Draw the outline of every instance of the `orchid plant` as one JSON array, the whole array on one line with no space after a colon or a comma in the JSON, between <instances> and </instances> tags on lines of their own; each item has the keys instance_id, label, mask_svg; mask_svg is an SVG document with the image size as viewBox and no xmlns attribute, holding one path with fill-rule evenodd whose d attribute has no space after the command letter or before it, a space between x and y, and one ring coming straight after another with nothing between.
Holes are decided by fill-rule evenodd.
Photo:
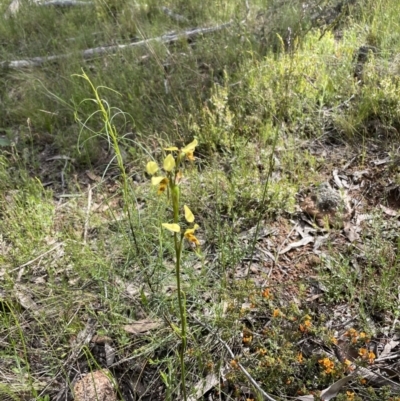
<instances>
[{"instance_id":1,"label":"orchid plant","mask_svg":"<svg viewBox=\"0 0 400 401\"><path fill-rule=\"evenodd\" d=\"M200 243L195 235L195 231L200 227L194 223L195 216L187 205L183 205L183 214L186 221L189 225L183 232L180 221L180 214L182 211L180 203L180 185L182 181L184 165L185 159L191 162L195 161L194 152L198 142L195 138L193 141L181 149L176 147L169 147L163 150L170 152L164 159L162 170L155 161L149 161L146 166L147 173L152 176L151 181L152 185L156 187L158 195L167 194L173 210L173 220L162 224L163 228L173 233L174 239L174 248L176 260L175 265L175 269L180 317L180 330L174 330L178 333L181 340L180 359L181 364L182 390L183 399L186 400L185 371L184 356L187 343L187 325L185 296L181 286L181 260L183 245L185 240L194 245L196 252L199 252Z\"/></svg>"}]
</instances>

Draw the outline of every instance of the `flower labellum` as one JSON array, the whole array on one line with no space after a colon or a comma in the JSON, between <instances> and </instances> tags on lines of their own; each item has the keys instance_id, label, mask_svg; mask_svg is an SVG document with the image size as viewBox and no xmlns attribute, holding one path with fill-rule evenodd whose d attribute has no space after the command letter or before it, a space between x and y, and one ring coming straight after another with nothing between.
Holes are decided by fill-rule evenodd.
<instances>
[{"instance_id":1,"label":"flower labellum","mask_svg":"<svg viewBox=\"0 0 400 401\"><path fill-rule=\"evenodd\" d=\"M186 158L190 161L195 161L195 158L193 154L193 151L190 151L186 153Z\"/></svg>"},{"instance_id":2,"label":"flower labellum","mask_svg":"<svg viewBox=\"0 0 400 401\"><path fill-rule=\"evenodd\" d=\"M161 194L167 189L168 183L169 182L168 178L165 178L160 182L158 190L157 192L159 196Z\"/></svg>"},{"instance_id":3,"label":"flower labellum","mask_svg":"<svg viewBox=\"0 0 400 401\"><path fill-rule=\"evenodd\" d=\"M199 227L196 223L192 229L187 229L184 234L185 239L193 243L198 247L200 244L199 240L197 238L194 234L195 230L199 228Z\"/></svg>"}]
</instances>

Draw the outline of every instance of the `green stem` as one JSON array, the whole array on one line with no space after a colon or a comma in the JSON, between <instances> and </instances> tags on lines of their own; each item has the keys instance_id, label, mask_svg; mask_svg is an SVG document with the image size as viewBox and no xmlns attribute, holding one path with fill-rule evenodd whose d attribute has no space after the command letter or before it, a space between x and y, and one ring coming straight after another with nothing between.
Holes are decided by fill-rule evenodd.
<instances>
[{"instance_id":1,"label":"green stem","mask_svg":"<svg viewBox=\"0 0 400 401\"><path fill-rule=\"evenodd\" d=\"M185 310L186 306L185 300L185 296L181 288L181 282L180 271L181 265L182 243L182 237L179 241L178 237L178 233L174 233L175 248L176 256L176 277L179 309L181 321L181 340L182 342L180 350L181 378L181 384L182 390L183 400L186 401L187 397L186 393L185 374L185 366L184 359L186 348L187 343L186 330L186 314Z\"/></svg>"},{"instance_id":2,"label":"green stem","mask_svg":"<svg viewBox=\"0 0 400 401\"><path fill-rule=\"evenodd\" d=\"M186 307L185 296L181 288L181 260L183 240L182 234L179 240L178 233L174 233L174 240L176 259L176 277L178 297L178 302L181 321L181 346L179 354L180 355L181 373L181 389L184 401L187 400L185 377L185 366L184 359L187 342L187 334ZM171 181L171 189L174 219L174 223L178 224L179 220L179 187Z\"/></svg>"}]
</instances>

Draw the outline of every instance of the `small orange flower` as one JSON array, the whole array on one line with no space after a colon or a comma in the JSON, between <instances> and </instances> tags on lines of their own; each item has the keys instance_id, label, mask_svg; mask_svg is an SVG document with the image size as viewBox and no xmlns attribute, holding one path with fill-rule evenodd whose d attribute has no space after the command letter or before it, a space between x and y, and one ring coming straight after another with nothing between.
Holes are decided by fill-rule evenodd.
<instances>
[{"instance_id":1,"label":"small orange flower","mask_svg":"<svg viewBox=\"0 0 400 401\"><path fill-rule=\"evenodd\" d=\"M357 337L358 335L357 331L354 328L350 328L345 334L346 336L351 337Z\"/></svg>"},{"instance_id":2,"label":"small orange flower","mask_svg":"<svg viewBox=\"0 0 400 401\"><path fill-rule=\"evenodd\" d=\"M273 296L271 296L269 288L265 288L262 293L262 297L268 299L269 299Z\"/></svg>"},{"instance_id":3,"label":"small orange flower","mask_svg":"<svg viewBox=\"0 0 400 401\"><path fill-rule=\"evenodd\" d=\"M276 318L280 316L281 314L281 313L279 309L275 309L273 312L273 317Z\"/></svg>"},{"instance_id":4,"label":"small orange flower","mask_svg":"<svg viewBox=\"0 0 400 401\"><path fill-rule=\"evenodd\" d=\"M365 342L366 343L370 342L369 341L369 339L367 335L367 334L362 331L359 336L359 339Z\"/></svg>"},{"instance_id":5,"label":"small orange flower","mask_svg":"<svg viewBox=\"0 0 400 401\"><path fill-rule=\"evenodd\" d=\"M337 345L338 341L337 338L336 338L332 336L330 339L331 343L335 345Z\"/></svg>"},{"instance_id":6,"label":"small orange flower","mask_svg":"<svg viewBox=\"0 0 400 401\"><path fill-rule=\"evenodd\" d=\"M376 359L376 354L375 356L374 352L370 351L368 354L368 360L369 364L373 364L375 359Z\"/></svg>"},{"instance_id":7,"label":"small orange flower","mask_svg":"<svg viewBox=\"0 0 400 401\"><path fill-rule=\"evenodd\" d=\"M334 368L334 364L330 359L326 357L318 361L320 364L321 365L323 366L324 370L325 373L328 374L332 373Z\"/></svg>"},{"instance_id":8,"label":"small orange flower","mask_svg":"<svg viewBox=\"0 0 400 401\"><path fill-rule=\"evenodd\" d=\"M350 328L345 334L345 336L350 337L352 343L355 344L357 341L359 335L357 331L353 328Z\"/></svg>"},{"instance_id":9,"label":"small orange flower","mask_svg":"<svg viewBox=\"0 0 400 401\"><path fill-rule=\"evenodd\" d=\"M243 344L247 345L251 343L253 338L253 336L251 332L247 330L244 330L242 340Z\"/></svg>"},{"instance_id":10,"label":"small orange flower","mask_svg":"<svg viewBox=\"0 0 400 401\"><path fill-rule=\"evenodd\" d=\"M297 354L297 362L301 364L302 362L303 364L303 356L301 352Z\"/></svg>"},{"instance_id":11,"label":"small orange flower","mask_svg":"<svg viewBox=\"0 0 400 401\"><path fill-rule=\"evenodd\" d=\"M346 392L347 400L349 401L353 401L354 399L355 393L350 391L348 391Z\"/></svg>"},{"instance_id":12,"label":"small orange flower","mask_svg":"<svg viewBox=\"0 0 400 401\"><path fill-rule=\"evenodd\" d=\"M359 356L360 356L364 359L366 359L368 354L368 350L365 348L360 348L358 352Z\"/></svg>"},{"instance_id":13,"label":"small orange flower","mask_svg":"<svg viewBox=\"0 0 400 401\"><path fill-rule=\"evenodd\" d=\"M361 378L360 380L360 384L365 385L367 382L368 381L364 378Z\"/></svg>"},{"instance_id":14,"label":"small orange flower","mask_svg":"<svg viewBox=\"0 0 400 401\"><path fill-rule=\"evenodd\" d=\"M312 324L310 320L308 319L306 319L303 324L300 324L299 327L300 331L304 333L309 332L307 331L311 328Z\"/></svg>"},{"instance_id":15,"label":"small orange flower","mask_svg":"<svg viewBox=\"0 0 400 401\"><path fill-rule=\"evenodd\" d=\"M258 348L260 349L257 349L257 353L259 353L261 355L265 355L267 353L266 349L262 348Z\"/></svg>"},{"instance_id":16,"label":"small orange flower","mask_svg":"<svg viewBox=\"0 0 400 401\"><path fill-rule=\"evenodd\" d=\"M232 360L231 359L230 364L233 369L239 369L239 366L237 361L236 360Z\"/></svg>"}]
</instances>

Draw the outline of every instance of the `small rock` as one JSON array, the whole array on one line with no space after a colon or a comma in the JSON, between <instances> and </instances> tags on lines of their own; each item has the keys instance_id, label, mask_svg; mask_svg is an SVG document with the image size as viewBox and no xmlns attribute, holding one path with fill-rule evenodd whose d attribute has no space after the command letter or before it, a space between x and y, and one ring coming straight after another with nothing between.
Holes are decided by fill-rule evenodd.
<instances>
[{"instance_id":1,"label":"small rock","mask_svg":"<svg viewBox=\"0 0 400 401\"><path fill-rule=\"evenodd\" d=\"M113 384L110 378L112 374L107 370L98 370L89 373L77 382L74 387L74 401L117 401L117 398Z\"/></svg>"}]
</instances>

